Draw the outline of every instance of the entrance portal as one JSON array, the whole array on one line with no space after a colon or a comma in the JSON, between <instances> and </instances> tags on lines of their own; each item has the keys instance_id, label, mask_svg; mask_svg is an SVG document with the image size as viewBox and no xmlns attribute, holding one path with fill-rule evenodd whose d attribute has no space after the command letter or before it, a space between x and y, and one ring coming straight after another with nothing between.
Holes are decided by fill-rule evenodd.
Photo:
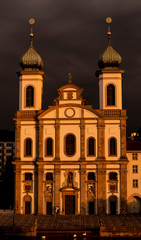
<instances>
[{"instance_id":1,"label":"entrance portal","mask_svg":"<svg viewBox=\"0 0 141 240\"><path fill-rule=\"evenodd\" d=\"M25 203L25 214L31 214L31 202L27 201Z\"/></svg>"},{"instance_id":2,"label":"entrance portal","mask_svg":"<svg viewBox=\"0 0 141 240\"><path fill-rule=\"evenodd\" d=\"M71 215L75 214L75 196L73 195L65 195L65 214L67 215Z\"/></svg>"},{"instance_id":3,"label":"entrance portal","mask_svg":"<svg viewBox=\"0 0 141 240\"><path fill-rule=\"evenodd\" d=\"M48 215L52 215L52 202L46 202L46 214Z\"/></svg>"},{"instance_id":4,"label":"entrance portal","mask_svg":"<svg viewBox=\"0 0 141 240\"><path fill-rule=\"evenodd\" d=\"M117 197L116 196L112 196L109 198L110 206L110 214L116 214L117 202Z\"/></svg>"},{"instance_id":5,"label":"entrance portal","mask_svg":"<svg viewBox=\"0 0 141 240\"><path fill-rule=\"evenodd\" d=\"M94 202L92 201L93 202L89 202L89 215L94 214Z\"/></svg>"}]
</instances>

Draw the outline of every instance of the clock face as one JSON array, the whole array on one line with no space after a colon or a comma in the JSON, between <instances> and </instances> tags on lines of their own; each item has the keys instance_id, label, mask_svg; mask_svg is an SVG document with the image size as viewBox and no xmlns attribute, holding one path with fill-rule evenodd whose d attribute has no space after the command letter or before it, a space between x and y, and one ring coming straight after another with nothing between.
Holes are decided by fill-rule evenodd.
<instances>
[{"instance_id":1,"label":"clock face","mask_svg":"<svg viewBox=\"0 0 141 240\"><path fill-rule=\"evenodd\" d=\"M31 25L35 23L35 21L32 17L29 21L29 22Z\"/></svg>"},{"instance_id":2,"label":"clock face","mask_svg":"<svg viewBox=\"0 0 141 240\"><path fill-rule=\"evenodd\" d=\"M72 118L75 114L75 110L72 108L67 108L65 111L65 116L69 118Z\"/></svg>"}]
</instances>

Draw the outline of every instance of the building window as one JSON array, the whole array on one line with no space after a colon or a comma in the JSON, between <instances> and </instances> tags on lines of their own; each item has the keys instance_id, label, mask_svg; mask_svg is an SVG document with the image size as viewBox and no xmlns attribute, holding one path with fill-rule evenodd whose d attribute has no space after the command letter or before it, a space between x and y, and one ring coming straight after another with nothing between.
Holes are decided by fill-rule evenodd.
<instances>
[{"instance_id":1,"label":"building window","mask_svg":"<svg viewBox=\"0 0 141 240\"><path fill-rule=\"evenodd\" d=\"M46 143L46 156L52 156L53 154L53 139L51 138L47 138Z\"/></svg>"},{"instance_id":2,"label":"building window","mask_svg":"<svg viewBox=\"0 0 141 240\"><path fill-rule=\"evenodd\" d=\"M54 181L53 180L53 174L50 172L49 171L46 175L46 180Z\"/></svg>"},{"instance_id":3,"label":"building window","mask_svg":"<svg viewBox=\"0 0 141 240\"><path fill-rule=\"evenodd\" d=\"M138 179L133 179L133 188L138 188Z\"/></svg>"},{"instance_id":4,"label":"building window","mask_svg":"<svg viewBox=\"0 0 141 240\"><path fill-rule=\"evenodd\" d=\"M25 173L25 180L29 180L32 181L32 173Z\"/></svg>"},{"instance_id":5,"label":"building window","mask_svg":"<svg viewBox=\"0 0 141 240\"><path fill-rule=\"evenodd\" d=\"M89 172L88 175L88 180L96 181L95 180L95 173L93 172Z\"/></svg>"},{"instance_id":6,"label":"building window","mask_svg":"<svg viewBox=\"0 0 141 240\"><path fill-rule=\"evenodd\" d=\"M115 105L115 89L114 85L111 84L107 86L107 104L108 106L112 106Z\"/></svg>"},{"instance_id":7,"label":"building window","mask_svg":"<svg viewBox=\"0 0 141 240\"><path fill-rule=\"evenodd\" d=\"M66 155L71 156L73 156L75 154L75 150L76 146L74 145L76 145L75 136L72 134L70 134L66 136L65 143L66 147L65 145L65 151Z\"/></svg>"},{"instance_id":8,"label":"building window","mask_svg":"<svg viewBox=\"0 0 141 240\"><path fill-rule=\"evenodd\" d=\"M31 156L32 154L32 140L28 138L28 139L25 140L25 156Z\"/></svg>"},{"instance_id":9,"label":"building window","mask_svg":"<svg viewBox=\"0 0 141 240\"><path fill-rule=\"evenodd\" d=\"M137 160L138 158L138 154L136 153L132 153L132 160Z\"/></svg>"},{"instance_id":10,"label":"building window","mask_svg":"<svg viewBox=\"0 0 141 240\"><path fill-rule=\"evenodd\" d=\"M109 175L109 180L113 180L117 181L117 173L115 172L110 172Z\"/></svg>"},{"instance_id":11,"label":"building window","mask_svg":"<svg viewBox=\"0 0 141 240\"><path fill-rule=\"evenodd\" d=\"M133 173L138 173L138 166L137 165L133 165L132 168Z\"/></svg>"},{"instance_id":12,"label":"building window","mask_svg":"<svg viewBox=\"0 0 141 240\"><path fill-rule=\"evenodd\" d=\"M34 88L32 86L28 86L26 89L26 107L29 107L34 106Z\"/></svg>"},{"instance_id":13,"label":"building window","mask_svg":"<svg viewBox=\"0 0 141 240\"><path fill-rule=\"evenodd\" d=\"M91 136L88 140L88 156L94 156L95 154L95 139L92 137Z\"/></svg>"},{"instance_id":14,"label":"building window","mask_svg":"<svg viewBox=\"0 0 141 240\"><path fill-rule=\"evenodd\" d=\"M117 153L117 142L116 138L111 138L109 141L109 155L113 155L111 156L115 155L116 157Z\"/></svg>"}]
</instances>

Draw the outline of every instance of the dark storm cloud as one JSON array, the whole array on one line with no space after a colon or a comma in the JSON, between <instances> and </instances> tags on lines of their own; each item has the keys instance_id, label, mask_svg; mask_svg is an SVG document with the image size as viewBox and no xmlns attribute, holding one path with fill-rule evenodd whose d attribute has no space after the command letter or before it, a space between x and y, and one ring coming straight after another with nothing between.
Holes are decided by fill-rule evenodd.
<instances>
[{"instance_id":1,"label":"dark storm cloud","mask_svg":"<svg viewBox=\"0 0 141 240\"><path fill-rule=\"evenodd\" d=\"M18 79L15 72L21 70L18 61L21 55L26 52L29 46L29 34L30 28L28 22L29 18L33 17L36 21L34 28L34 44L35 48L42 58L44 63L44 70L47 76L44 81L44 91L43 104L45 109L51 103L51 99L57 96L56 89L67 82L67 73L72 72L74 82L84 89L84 96L89 97L89 104L92 104L94 108L98 108L98 82L94 72L99 68L97 64L100 53L106 48L107 42L107 27L105 21L106 16L111 16L113 20L111 28L112 32L112 45L120 54L123 60L121 67L126 71L123 77L123 107L128 109L128 131L135 130L141 126L141 113L140 109L141 97L140 91L141 87L140 68L141 70L141 13L141 2L137 0L71 0L26 0L22 1L16 0L10 1L0 0L1 7L0 12L0 74L1 78L0 83L1 95L0 93L1 111L2 115L0 124L2 129L10 129L13 125L12 117L14 117L14 113L18 108Z\"/></svg>"}]
</instances>

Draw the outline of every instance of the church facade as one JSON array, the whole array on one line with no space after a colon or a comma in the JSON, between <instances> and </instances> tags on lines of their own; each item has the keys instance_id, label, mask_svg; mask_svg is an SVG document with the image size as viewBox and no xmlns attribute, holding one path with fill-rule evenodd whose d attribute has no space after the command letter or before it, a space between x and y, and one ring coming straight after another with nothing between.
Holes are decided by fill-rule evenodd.
<instances>
[{"instance_id":1,"label":"church facade","mask_svg":"<svg viewBox=\"0 0 141 240\"><path fill-rule=\"evenodd\" d=\"M15 115L15 130L16 134L15 147L15 205L16 213L25 214L51 214L58 213L62 215L76 214L95 214L108 213L119 214L126 211L127 195L127 167L128 161L126 155L126 110L122 109L122 74L125 72L119 68L121 61L120 55L112 48L110 40L112 32L108 31L108 45L105 51L100 55L99 62L99 70L95 73L98 79L99 89L99 109L93 109L91 105L88 105L87 99L82 97L82 93L83 89L73 83L71 74L68 74L68 82L63 86L58 89L58 97L53 99L53 105L46 110L42 109L43 78L45 77L45 73L41 70L43 65L41 58L35 50L33 46L33 34L31 34L31 45L27 52L21 57L20 62L22 69L18 74L19 80L19 109Z\"/></svg>"}]
</instances>

